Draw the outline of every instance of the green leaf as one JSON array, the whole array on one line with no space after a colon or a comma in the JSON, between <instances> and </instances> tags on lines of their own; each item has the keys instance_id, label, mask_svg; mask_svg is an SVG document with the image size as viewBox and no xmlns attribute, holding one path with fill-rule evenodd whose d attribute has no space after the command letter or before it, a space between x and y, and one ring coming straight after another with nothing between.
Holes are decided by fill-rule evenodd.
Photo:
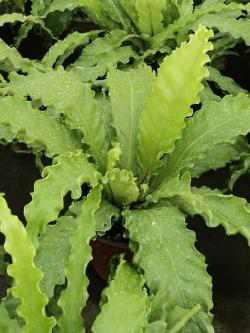
<instances>
[{"instance_id":1,"label":"green leaf","mask_svg":"<svg viewBox=\"0 0 250 333\"><path fill-rule=\"evenodd\" d=\"M141 117L139 136L139 156L144 175L148 177L159 165L161 156L172 151L176 140L180 137L185 124L185 118L192 114L191 105L199 101L199 94L202 89L201 81L208 75L208 71L205 66L209 59L207 52L212 49L212 45L208 40L213 34L201 26L198 31L191 37L189 43L185 43L170 55L166 57L160 68L157 78L153 84L152 91L147 99L145 107Z\"/></svg>"},{"instance_id":2,"label":"green leaf","mask_svg":"<svg viewBox=\"0 0 250 333\"><path fill-rule=\"evenodd\" d=\"M250 38L249 34L250 26L250 19L244 18L237 19L239 18L237 17L235 18L230 15L226 13L221 13L217 14L211 14L205 15L195 22L195 27L200 24L202 24L210 28L215 28L219 30L221 32L230 34L233 38L237 39L242 38L246 44L246 45L250 45Z\"/></svg>"},{"instance_id":3,"label":"green leaf","mask_svg":"<svg viewBox=\"0 0 250 333\"><path fill-rule=\"evenodd\" d=\"M158 49L164 45L172 40L176 40L178 45L181 41L185 40L190 30L194 29L202 19L205 16L211 14L219 14L226 15L234 17L240 17L245 11L249 10L247 5L240 4L235 2L227 4L223 1L212 0L210 1L204 1L200 6L196 6L192 14L193 15L182 15L177 19L166 29L160 33L153 37L152 44L154 48Z\"/></svg>"},{"instance_id":4,"label":"green leaf","mask_svg":"<svg viewBox=\"0 0 250 333\"><path fill-rule=\"evenodd\" d=\"M137 135L140 116L144 106L144 102L146 97L150 91L152 83L153 75L151 69L147 66L125 72L123 71L113 71L109 74L108 83L110 90L111 103L112 107L113 123L117 133L118 141L120 142L122 153L120 163L121 167L130 170L136 173L138 172L137 163Z\"/></svg>"},{"instance_id":5,"label":"green leaf","mask_svg":"<svg viewBox=\"0 0 250 333\"><path fill-rule=\"evenodd\" d=\"M210 81L215 82L218 87L225 92L230 93L228 94L236 95L240 93L246 92L246 90L240 87L232 78L222 75L217 69L213 67L209 67L209 76L208 81Z\"/></svg>"},{"instance_id":6,"label":"green leaf","mask_svg":"<svg viewBox=\"0 0 250 333\"><path fill-rule=\"evenodd\" d=\"M32 22L24 22L18 31L17 35L15 39L15 47L18 48L19 48L22 42L28 37L29 33L33 30L34 26L34 23Z\"/></svg>"},{"instance_id":7,"label":"green leaf","mask_svg":"<svg viewBox=\"0 0 250 333\"><path fill-rule=\"evenodd\" d=\"M58 12L73 11L76 9L83 9L88 16L95 22L100 25L107 26L108 28L112 28L114 27L114 23L109 19L107 17L104 12L103 4L102 1L96 0L52 0L49 4L45 9L43 13L44 15L48 15L54 12Z\"/></svg>"},{"instance_id":8,"label":"green leaf","mask_svg":"<svg viewBox=\"0 0 250 333\"><path fill-rule=\"evenodd\" d=\"M16 320L10 318L8 312L4 306L4 305L2 302L0 305L0 330L1 332L10 333L18 333L20 332L20 328Z\"/></svg>"},{"instance_id":9,"label":"green leaf","mask_svg":"<svg viewBox=\"0 0 250 333\"><path fill-rule=\"evenodd\" d=\"M101 311L93 325L93 333L111 332L115 329L115 333L143 333L147 322L147 316L149 309L149 304L145 289L143 288L144 284L143 278L128 264L122 260L117 269L114 277L107 289L104 292L103 298L105 299L104 304L102 304Z\"/></svg>"},{"instance_id":10,"label":"green leaf","mask_svg":"<svg viewBox=\"0 0 250 333\"><path fill-rule=\"evenodd\" d=\"M202 174L212 169L214 170L225 167L230 162L239 160L243 156L247 155L249 148L247 144L243 138L239 138L235 144L221 144L217 145L206 153L206 159L198 160L193 168L192 167L191 173L193 177L198 177Z\"/></svg>"},{"instance_id":11,"label":"green leaf","mask_svg":"<svg viewBox=\"0 0 250 333\"><path fill-rule=\"evenodd\" d=\"M8 23L11 24L18 22L24 23L22 22L24 22L30 18L31 20L31 17L25 16L23 14L19 13L8 13L6 14L2 14L0 18L0 27L1 27Z\"/></svg>"},{"instance_id":12,"label":"green leaf","mask_svg":"<svg viewBox=\"0 0 250 333\"><path fill-rule=\"evenodd\" d=\"M9 47L1 38L0 40L0 67L3 71L10 72L16 70L22 70L25 72L32 68L33 63L29 60L22 57L19 53L14 47Z\"/></svg>"},{"instance_id":13,"label":"green leaf","mask_svg":"<svg viewBox=\"0 0 250 333\"><path fill-rule=\"evenodd\" d=\"M90 44L84 48L83 53L71 67L71 70L79 74L83 82L92 82L101 77L105 76L107 72L115 68L120 64L127 64L131 58L137 58L136 54L132 47L128 45L123 47L122 44L128 37L124 31L118 30L114 30L107 34L103 37L97 38Z\"/></svg>"},{"instance_id":14,"label":"green leaf","mask_svg":"<svg viewBox=\"0 0 250 333\"><path fill-rule=\"evenodd\" d=\"M196 251L194 234L186 228L184 215L177 208L165 205L160 207L144 210L131 211L127 213L126 222L126 226L129 232L132 250L135 250L134 261L144 272L145 278L153 298L150 318L150 322L158 321L164 319L167 323L173 315L172 311L178 306L185 309L191 309L195 306L200 305L202 310L190 321L184 332L196 333L207 332L213 332L209 313L212 307L212 299L211 280L206 270L205 262L201 254Z\"/></svg>"},{"instance_id":15,"label":"green leaf","mask_svg":"<svg viewBox=\"0 0 250 333\"><path fill-rule=\"evenodd\" d=\"M36 264L40 269L43 273L43 277L41 283L40 282L41 289L50 299L53 295L55 286L63 284L65 281L65 268L68 258L70 251L70 239L76 226L73 216L64 216L58 219L56 225L48 225L45 231L39 239L39 245L36 256L35 261Z\"/></svg>"},{"instance_id":16,"label":"green leaf","mask_svg":"<svg viewBox=\"0 0 250 333\"><path fill-rule=\"evenodd\" d=\"M243 154L243 155L239 164L232 167L231 170L231 176L229 184L229 187L232 191L233 189L235 184L241 176L242 176L249 173L250 169L250 159L249 152L250 154L249 150L247 153Z\"/></svg>"},{"instance_id":17,"label":"green leaf","mask_svg":"<svg viewBox=\"0 0 250 333\"><path fill-rule=\"evenodd\" d=\"M2 14L0 18L0 27L4 26L6 24L13 24L18 22L23 23L34 25L37 24L44 29L47 33L53 37L51 31L48 29L46 27L43 21L38 17L32 16L33 15L28 16L18 13L11 13L9 14Z\"/></svg>"},{"instance_id":18,"label":"green leaf","mask_svg":"<svg viewBox=\"0 0 250 333\"><path fill-rule=\"evenodd\" d=\"M96 31L92 32L85 33L73 32L73 33L66 36L63 40L59 40L57 43L53 45L45 55L42 60L45 66L49 66L53 67L54 65L58 66L63 64L66 59L72 54L73 54L76 48L80 46L83 46L88 44L92 38L96 37L100 31Z\"/></svg>"},{"instance_id":19,"label":"green leaf","mask_svg":"<svg viewBox=\"0 0 250 333\"><path fill-rule=\"evenodd\" d=\"M163 16L163 12L166 8L166 0L157 0L153 1L149 0L136 0L135 5L138 17L138 26L141 32L150 35L154 35L160 32L164 29L163 22L164 17Z\"/></svg>"},{"instance_id":20,"label":"green leaf","mask_svg":"<svg viewBox=\"0 0 250 333\"><path fill-rule=\"evenodd\" d=\"M250 245L250 207L246 200L232 195L225 195L217 190L212 190L205 188L193 188L191 192L181 195L177 201L182 208L188 213L192 215L199 214L203 216L208 227L214 228L219 226L223 226L228 236L229 235L242 234L247 240Z\"/></svg>"},{"instance_id":21,"label":"green leaf","mask_svg":"<svg viewBox=\"0 0 250 333\"><path fill-rule=\"evenodd\" d=\"M83 85L77 74L65 71L62 67L55 70L49 69L45 72L33 71L29 75L25 76L15 74L11 75L11 81L9 87L10 91L22 96L31 96L34 101L41 101L44 106L51 107L57 115L63 114L65 117L65 121L70 128L79 130L84 136L84 140L90 147L90 151L102 170L106 164L106 155L110 144L108 136L109 132L104 111L97 99L94 92L89 85Z\"/></svg>"},{"instance_id":22,"label":"green leaf","mask_svg":"<svg viewBox=\"0 0 250 333\"><path fill-rule=\"evenodd\" d=\"M45 168L42 173L43 179L37 181L34 186L34 191L32 194L32 200L29 204L25 206L25 216L28 223L27 229L33 240L39 233L43 233L48 223L56 220L64 204L64 196L70 191L73 199L79 199L81 195L81 186L85 183L89 183L93 186L97 185L99 179L99 175L94 166L95 165L90 164L82 152L76 152L74 153L69 153L59 156L54 159L54 164ZM50 198L49 202L46 198Z\"/></svg>"},{"instance_id":23,"label":"green leaf","mask_svg":"<svg viewBox=\"0 0 250 333\"><path fill-rule=\"evenodd\" d=\"M200 161L207 158L207 153L220 144L234 144L239 135L244 135L249 132L250 124L250 98L246 95L240 94L236 96L232 96L228 95L218 102L214 101L207 102L188 122L181 139L177 142L175 150L169 157L160 178L168 181L168 179L181 173L181 171L187 169L191 170Z\"/></svg>"},{"instance_id":24,"label":"green leaf","mask_svg":"<svg viewBox=\"0 0 250 333\"><path fill-rule=\"evenodd\" d=\"M25 320L25 325L22 331L27 333L34 332L44 333L45 332L51 332L55 322L53 318L46 317L45 312L45 307L48 301L45 295L40 290L38 286L42 278L42 274L38 268L34 265L35 250L25 228L16 216L12 215L4 198L0 196L0 206L1 210L0 217L0 231L4 234L6 239L4 244L5 250L12 256L12 264L8 266L8 274L14 279L15 283L11 290L12 295L20 300L21 302L17 309L18 315Z\"/></svg>"},{"instance_id":25,"label":"green leaf","mask_svg":"<svg viewBox=\"0 0 250 333\"><path fill-rule=\"evenodd\" d=\"M83 202L80 214L75 221L75 226L73 234L70 240L71 248L69 259L66 269L67 287L62 293L59 303L63 311L63 314L59 322L60 331L66 333L71 332L83 332L83 322L81 316L81 310L86 304L88 296L87 288L88 286L88 280L86 273L87 266L91 259L91 247L89 243L96 235L96 223L95 214L100 205L101 199L101 188L97 187L88 195L87 199Z\"/></svg>"},{"instance_id":26,"label":"green leaf","mask_svg":"<svg viewBox=\"0 0 250 333\"><path fill-rule=\"evenodd\" d=\"M0 138L9 141L9 139L13 140L14 138L18 141L26 143L28 146L33 148L35 152L45 150L47 156L51 157L69 151L73 151L81 146L76 137L63 125L53 117L44 112L40 112L40 110L33 109L30 102L24 101L23 99L13 96L9 96L0 98L0 126L7 126L13 135L11 138L3 136L5 135L5 131L0 131Z\"/></svg>"}]
</instances>

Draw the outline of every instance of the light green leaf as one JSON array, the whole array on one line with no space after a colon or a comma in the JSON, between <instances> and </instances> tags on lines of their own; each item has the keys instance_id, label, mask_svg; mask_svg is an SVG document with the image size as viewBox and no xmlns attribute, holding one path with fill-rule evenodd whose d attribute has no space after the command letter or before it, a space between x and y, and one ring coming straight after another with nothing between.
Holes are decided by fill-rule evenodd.
<instances>
[{"instance_id":1,"label":"light green leaf","mask_svg":"<svg viewBox=\"0 0 250 333\"><path fill-rule=\"evenodd\" d=\"M32 0L32 15L37 16L43 16L47 7L51 4L53 0Z\"/></svg>"},{"instance_id":2,"label":"light green leaf","mask_svg":"<svg viewBox=\"0 0 250 333\"><path fill-rule=\"evenodd\" d=\"M147 0L136 0L135 5L138 17L138 26L141 32L150 35L154 35L160 32L164 29L163 22L164 17L163 16L163 12L166 8L166 0L153 0L155 1Z\"/></svg>"},{"instance_id":3,"label":"light green leaf","mask_svg":"<svg viewBox=\"0 0 250 333\"><path fill-rule=\"evenodd\" d=\"M108 187L111 193L113 200L119 205L128 205L131 203L136 202L139 196L139 189L137 185L137 180L134 176L132 172L124 169L114 168L106 173L105 177L104 182Z\"/></svg>"},{"instance_id":4,"label":"light green leaf","mask_svg":"<svg viewBox=\"0 0 250 333\"><path fill-rule=\"evenodd\" d=\"M168 332L171 333L185 332L185 328L190 320L201 310L201 306L200 305L196 305L190 310L182 308L178 306L175 307L171 312L171 314L168 319L169 327ZM207 326L210 331L213 331L212 327L210 326L211 327Z\"/></svg>"},{"instance_id":5,"label":"light green leaf","mask_svg":"<svg viewBox=\"0 0 250 333\"><path fill-rule=\"evenodd\" d=\"M195 315L183 332L197 333L206 332L213 332L210 315L209 313L212 307L212 299L211 280L206 270L205 262L201 254L196 251L194 234L186 228L185 219L182 213L172 206L162 206L160 207L144 210L131 211L127 213L126 222L126 226L129 232L132 250L135 250L134 262L144 271L145 279L153 298L151 313L150 318L150 322L158 321L164 319L168 322L173 314L172 312L176 306L186 309L190 309L200 304L202 311Z\"/></svg>"},{"instance_id":6,"label":"light green leaf","mask_svg":"<svg viewBox=\"0 0 250 333\"><path fill-rule=\"evenodd\" d=\"M168 180L169 178L179 174L183 170L187 169L191 170L199 161L207 158L207 153L220 144L234 144L239 135L244 135L249 132L250 124L250 98L246 95L240 94L236 96L225 96L220 102L214 101L207 102L202 109L195 114L192 119L188 120L187 126L184 131L181 139L177 142L175 150L169 157L160 178Z\"/></svg>"},{"instance_id":7,"label":"light green leaf","mask_svg":"<svg viewBox=\"0 0 250 333\"><path fill-rule=\"evenodd\" d=\"M11 75L11 81L9 87L10 90L21 96L31 96L33 100L42 102L42 104L53 109L56 114L64 114L67 125L72 129L79 129L84 136L84 140L90 147L91 153L102 170L106 164L106 156L110 143L108 138L109 130L107 127L106 116L100 106L99 101L95 98L95 94L89 85L83 85L77 74L65 71L62 67L55 70L49 69L45 72L33 71L29 75L25 76L15 74Z\"/></svg>"},{"instance_id":8,"label":"light green leaf","mask_svg":"<svg viewBox=\"0 0 250 333\"><path fill-rule=\"evenodd\" d=\"M91 39L96 37L100 31L92 32L93 31L86 33L72 32L74 33L68 35L62 40L60 40L50 48L43 58L42 61L46 66L62 65L66 58L70 56L74 52L77 47L87 45L90 41Z\"/></svg>"},{"instance_id":9,"label":"light green leaf","mask_svg":"<svg viewBox=\"0 0 250 333\"><path fill-rule=\"evenodd\" d=\"M133 32L134 31L129 15L127 15L120 3L120 0L119 1L115 0L102 0L102 7L104 14L106 14L111 20L115 22L124 30L128 31L128 32L132 31Z\"/></svg>"},{"instance_id":10,"label":"light green leaf","mask_svg":"<svg viewBox=\"0 0 250 333\"><path fill-rule=\"evenodd\" d=\"M151 93L147 99L145 108L141 117L139 136L139 156L141 165L143 169L143 174L149 177L155 169L159 166L161 157L164 153L168 153L173 150L175 141L180 137L185 124L185 118L192 114L191 105L199 101L199 94L202 89L201 81L208 75L208 71L204 65L210 60L206 53L212 49L212 45L208 40L213 34L201 26L198 31L190 38L190 42L184 44L170 55L166 57L160 68L158 75L153 85Z\"/></svg>"},{"instance_id":11,"label":"light green leaf","mask_svg":"<svg viewBox=\"0 0 250 333\"><path fill-rule=\"evenodd\" d=\"M127 64L131 58L136 58L137 56L135 52L131 46L122 46L123 41L128 37L125 31L118 30L114 30L103 37L97 38L90 44L86 47L84 49L82 54L75 63L71 66L71 70L79 74L83 82L92 82L101 77L105 76L107 72L115 68L117 68L118 64Z\"/></svg>"},{"instance_id":12,"label":"light green leaf","mask_svg":"<svg viewBox=\"0 0 250 333\"><path fill-rule=\"evenodd\" d=\"M4 305L2 302L0 305L0 331L6 333L18 333L20 332L20 328L16 320L10 318L8 312L4 306Z\"/></svg>"},{"instance_id":13,"label":"light green leaf","mask_svg":"<svg viewBox=\"0 0 250 333\"><path fill-rule=\"evenodd\" d=\"M136 27L137 27L138 19L135 5L135 1L127 0L121 0L119 1L120 5L125 13L130 17L132 24Z\"/></svg>"},{"instance_id":14,"label":"light green leaf","mask_svg":"<svg viewBox=\"0 0 250 333\"><path fill-rule=\"evenodd\" d=\"M17 309L17 314L25 320L25 325L23 329L23 333L39 332L37 333L51 332L55 322L53 318L46 317L45 311L45 307L48 301L46 297L40 290L38 286L42 278L42 274L38 268L34 265L35 250L23 224L18 219L16 216L12 215L4 198L0 196L0 230L6 238L4 246L6 251L12 256L12 263L8 268L8 273L15 281L14 285L11 289L12 295L20 300L21 302Z\"/></svg>"},{"instance_id":15,"label":"light green leaf","mask_svg":"<svg viewBox=\"0 0 250 333\"><path fill-rule=\"evenodd\" d=\"M113 142L113 147L108 151L107 162L107 168L106 166L107 171L109 171L115 168L118 164L120 160L121 156L122 153L121 148L119 143L115 142L114 144Z\"/></svg>"},{"instance_id":16,"label":"light green leaf","mask_svg":"<svg viewBox=\"0 0 250 333\"><path fill-rule=\"evenodd\" d=\"M137 137L140 115L144 107L145 99L151 88L153 76L151 69L148 67L142 67L137 69L125 72L123 71L113 71L109 74L108 83L110 89L110 93L114 126L116 130L118 139L120 143L122 152L120 163L121 167L130 170L136 173L138 172L137 163Z\"/></svg>"},{"instance_id":17,"label":"light green leaf","mask_svg":"<svg viewBox=\"0 0 250 333\"><path fill-rule=\"evenodd\" d=\"M178 7L179 11L181 16L191 16L194 8L194 1L192 0L182 0Z\"/></svg>"},{"instance_id":18,"label":"light green leaf","mask_svg":"<svg viewBox=\"0 0 250 333\"><path fill-rule=\"evenodd\" d=\"M108 288L104 292L103 298L105 299L104 303L101 308L101 312L94 323L93 328L93 333L111 332L115 329L115 333L143 333L147 322L147 316L149 309L149 304L145 289L143 288L144 282L143 278L128 264L123 261L122 260L116 271L115 275Z\"/></svg>"},{"instance_id":19,"label":"light green leaf","mask_svg":"<svg viewBox=\"0 0 250 333\"><path fill-rule=\"evenodd\" d=\"M99 175L94 166L95 165L90 164L84 154L80 152L75 153L70 153L58 156L54 160L54 164L45 168L42 175L43 179L37 181L34 186L34 191L32 194L32 200L29 204L25 206L25 216L28 223L27 229L33 240L39 233L43 233L48 223L56 220L64 204L63 198L70 191L73 199L79 199L81 195L81 186L85 183L89 183L93 186L97 186ZM51 200L47 200L48 196Z\"/></svg>"},{"instance_id":20,"label":"light green leaf","mask_svg":"<svg viewBox=\"0 0 250 333\"><path fill-rule=\"evenodd\" d=\"M107 200L103 200L100 206L100 207L96 213L96 232L100 235L104 234L111 229L112 225L112 218L118 218L120 214L119 209L108 201Z\"/></svg>"},{"instance_id":21,"label":"light green leaf","mask_svg":"<svg viewBox=\"0 0 250 333\"><path fill-rule=\"evenodd\" d=\"M56 155L80 148L81 146L77 139L70 130L69 130L53 117L44 112L32 108L31 103L23 100L23 99L13 96L9 96L0 98L0 126L7 126L13 135L11 138L3 136L7 133L0 131L0 138L9 141L9 139L13 140L14 138L18 141L26 143L28 146L33 148L35 152L45 150L47 156L52 157Z\"/></svg>"},{"instance_id":22,"label":"light green leaf","mask_svg":"<svg viewBox=\"0 0 250 333\"><path fill-rule=\"evenodd\" d=\"M39 239L39 246L37 250L37 254L35 260L36 265L38 266L43 273L43 277L41 283L40 282L41 289L50 299L53 295L55 286L63 284L65 281L65 268L68 258L70 251L70 239L76 226L73 216L64 216L58 219L56 225L48 225L45 231Z\"/></svg>"},{"instance_id":23,"label":"light green leaf","mask_svg":"<svg viewBox=\"0 0 250 333\"><path fill-rule=\"evenodd\" d=\"M66 268L67 288L62 293L59 303L63 311L63 314L59 322L60 332L64 333L73 332L83 332L83 322L81 316L82 309L86 304L88 296L87 288L88 286L88 280L86 273L87 266L91 259L91 247L89 243L91 239L95 237L96 233L96 223L95 214L100 205L101 199L101 190L98 186L88 195L87 199L83 202L80 214L75 221L75 226L73 234L70 240L71 248L69 259Z\"/></svg>"}]
</instances>

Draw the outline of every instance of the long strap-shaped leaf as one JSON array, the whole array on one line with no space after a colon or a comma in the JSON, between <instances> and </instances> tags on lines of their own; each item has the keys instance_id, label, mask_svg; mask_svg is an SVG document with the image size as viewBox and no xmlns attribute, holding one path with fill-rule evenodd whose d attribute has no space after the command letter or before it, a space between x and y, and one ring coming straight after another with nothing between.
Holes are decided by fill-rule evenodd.
<instances>
[{"instance_id":1,"label":"long strap-shaped leaf","mask_svg":"<svg viewBox=\"0 0 250 333\"><path fill-rule=\"evenodd\" d=\"M240 234L246 238L250 245L250 207L246 200L232 195L225 195L217 190L213 190L204 187L199 189L193 188L191 193L186 193L179 196L178 203L187 213L194 214L199 214L203 216L207 225L212 228L220 226L223 226L227 234L230 235Z\"/></svg>"},{"instance_id":2,"label":"long strap-shaped leaf","mask_svg":"<svg viewBox=\"0 0 250 333\"><path fill-rule=\"evenodd\" d=\"M170 25L163 31L155 36L152 41L153 47L158 49L162 46L168 41L172 39L178 39L178 35L181 36L180 40L183 40L183 36L185 38L189 32L195 25L203 16L210 14L222 13L223 14L227 13L229 17L230 16L237 18L241 15L242 11L249 11L249 4L243 4L239 3L231 2L227 4L223 1L203 1L202 5L196 6L192 15L182 15ZM184 0L183 3L186 1Z\"/></svg>"},{"instance_id":3,"label":"long strap-shaped leaf","mask_svg":"<svg viewBox=\"0 0 250 333\"><path fill-rule=\"evenodd\" d=\"M220 102L213 101L207 102L201 110L197 112L191 120L189 120L182 137L177 143L174 151L168 158L166 166L163 171L160 178L164 180L179 174L184 169L191 169L203 159L207 158L207 152L212 150L219 144L224 144L226 143L233 144L239 135L244 135L248 133L250 128L250 97L244 94L240 94L236 96L226 96Z\"/></svg>"},{"instance_id":4,"label":"long strap-shaped leaf","mask_svg":"<svg viewBox=\"0 0 250 333\"><path fill-rule=\"evenodd\" d=\"M205 15L195 22L194 27L200 24L202 24L210 28L215 28L221 32L221 33L225 33L230 34L233 38L238 39L242 38L248 47L250 44L249 29L250 31L250 22L249 18L243 18L239 19L236 13L236 17L232 17L234 16L226 13L219 13L217 14L211 14Z\"/></svg>"},{"instance_id":5,"label":"long strap-shaped leaf","mask_svg":"<svg viewBox=\"0 0 250 333\"><path fill-rule=\"evenodd\" d=\"M199 188L191 188L191 179L187 173L180 180L178 177L172 178L169 182L165 182L163 187L151 194L148 198L150 201L157 202L163 199L170 199L186 213L192 215L199 214L203 216L207 225L210 227L214 227L223 226L228 235L234 235L238 233L244 236L250 244L250 207L245 199L237 197L233 195L225 195L218 190L212 190L205 187Z\"/></svg>"},{"instance_id":6,"label":"long strap-shaped leaf","mask_svg":"<svg viewBox=\"0 0 250 333\"><path fill-rule=\"evenodd\" d=\"M62 317L59 322L60 330L63 333L73 332L78 333L83 332L83 322L81 316L81 312L87 301L88 295L87 290L88 284L88 280L86 273L87 266L91 259L91 247L89 243L91 239L95 237L96 233L96 220L95 215L100 205L101 199L101 188L96 186L88 196L86 200L83 202L80 213L75 222L75 228L72 236L70 240L71 246L71 251L66 269L67 287L60 298L59 303L63 311Z\"/></svg>"},{"instance_id":7,"label":"long strap-shaped leaf","mask_svg":"<svg viewBox=\"0 0 250 333\"><path fill-rule=\"evenodd\" d=\"M63 64L64 60L72 54L77 47L82 46L88 44L91 39L91 37L96 37L94 36L98 34L98 30L97 32L92 32L84 33L74 32L66 37L62 40L59 40L56 44L51 47L42 60L42 61L46 66L61 65Z\"/></svg>"},{"instance_id":8,"label":"long strap-shaped leaf","mask_svg":"<svg viewBox=\"0 0 250 333\"><path fill-rule=\"evenodd\" d=\"M150 67L142 67L138 69L125 72L116 70L111 72L109 76L108 82L110 89L110 93L114 126L117 132L118 140L120 142L122 151L120 163L121 167L132 171L136 174L138 170L137 165L137 137L140 115L144 107L146 97L150 92L152 81L154 77Z\"/></svg>"},{"instance_id":9,"label":"long strap-shaped leaf","mask_svg":"<svg viewBox=\"0 0 250 333\"><path fill-rule=\"evenodd\" d=\"M146 282L154 296L151 313L151 320L155 321L165 318L167 322L174 315L170 312L177 306L186 309L190 309L197 305L201 306L202 311L197 314L189 323L184 332L197 333L213 331L210 320L209 312L212 306L211 280L206 270L206 266L203 257L194 248L195 238L192 232L186 228L184 215L177 208L170 206L164 206L146 210L136 211L131 211L127 214L126 225L132 242L136 242L138 249L135 254L134 259L135 263L144 271Z\"/></svg>"},{"instance_id":10,"label":"long strap-shaped leaf","mask_svg":"<svg viewBox=\"0 0 250 333\"><path fill-rule=\"evenodd\" d=\"M36 265L38 266L43 273L43 278L40 284L42 290L50 299L53 295L55 286L64 284L65 280L65 268L68 258L70 251L70 239L73 233L75 227L74 218L71 216L63 216L58 219L56 225L48 225L45 231L39 239L39 246L37 250L37 254L35 260Z\"/></svg>"},{"instance_id":11,"label":"long strap-shaped leaf","mask_svg":"<svg viewBox=\"0 0 250 333\"><path fill-rule=\"evenodd\" d=\"M144 282L143 278L128 264L123 261L122 260L116 271L114 278L107 289L105 290L103 294L105 301L101 308L101 312L94 323L93 329L93 333L113 332L114 328L116 333L143 333L146 326L149 307L149 301L144 288L143 289Z\"/></svg>"},{"instance_id":12,"label":"long strap-shaped leaf","mask_svg":"<svg viewBox=\"0 0 250 333\"><path fill-rule=\"evenodd\" d=\"M53 107L56 114L65 114L65 120L70 128L79 130L83 133L85 142L90 146L91 152L102 169L106 163L105 159L106 153L109 147L108 131L105 120L105 115L96 98L94 93L89 85L83 85L78 75L72 72L67 72L61 67L56 70L47 70L46 72L34 71L26 76L15 74L11 76L11 81L9 89L22 96L31 96L34 100L38 100L48 107Z\"/></svg>"},{"instance_id":13,"label":"long strap-shaped leaf","mask_svg":"<svg viewBox=\"0 0 250 333\"><path fill-rule=\"evenodd\" d=\"M107 72L115 68L120 64L127 64L131 58L135 58L139 56L135 52L130 45L122 45L123 41L128 38L127 32L120 30L114 30L108 33L103 37L96 38L93 42L86 46L83 51L81 56L72 64L71 69L79 74L83 82L94 82L97 78L105 76Z\"/></svg>"},{"instance_id":14,"label":"long strap-shaped leaf","mask_svg":"<svg viewBox=\"0 0 250 333\"><path fill-rule=\"evenodd\" d=\"M191 38L189 43L185 43L170 55L166 57L159 70L158 76L153 84L152 91L146 102L146 105L141 117L139 136L139 156L144 175L149 176L159 164L159 160L164 153L168 153L173 150L175 141L180 137L185 124L185 117L192 115L191 105L199 101L199 94L202 89L202 80L208 75L208 71L204 65L210 60L206 53L212 49L212 45L208 40L213 34L202 26L197 31Z\"/></svg>"},{"instance_id":15,"label":"long strap-shaped leaf","mask_svg":"<svg viewBox=\"0 0 250 333\"><path fill-rule=\"evenodd\" d=\"M6 24L13 24L17 22L25 23L36 24L40 25L45 31L51 35L52 35L50 30L46 28L46 27L43 21L38 17L32 16L33 15L27 16L26 16L20 13L9 13L1 15L0 20L0 27L4 26Z\"/></svg>"},{"instance_id":16,"label":"long strap-shaped leaf","mask_svg":"<svg viewBox=\"0 0 250 333\"><path fill-rule=\"evenodd\" d=\"M135 5L138 17L138 26L141 32L150 35L154 35L162 31L164 27L163 24L163 20L164 18L163 13L165 9L166 11L167 5L166 0L157 0L153 1L149 0L135 0Z\"/></svg>"},{"instance_id":17,"label":"long strap-shaped leaf","mask_svg":"<svg viewBox=\"0 0 250 333\"><path fill-rule=\"evenodd\" d=\"M0 99L0 126L7 126L10 130L16 140L26 143L30 147L37 151L45 150L47 156L52 157L59 154L78 149L81 147L80 143L70 130L69 130L53 117L51 117L45 112L40 112L39 110L33 109L31 103L23 100L23 99L13 96L8 96ZM8 141L8 137L4 137L4 132L0 130L0 138Z\"/></svg>"},{"instance_id":18,"label":"long strap-shaped leaf","mask_svg":"<svg viewBox=\"0 0 250 333\"><path fill-rule=\"evenodd\" d=\"M42 274L39 269L35 266L34 262L35 250L31 241L24 227L17 217L12 215L2 195L0 198L0 230L5 236L5 250L12 256L12 263L8 268L8 273L14 280L14 285L11 289L12 294L21 301L17 311L20 316L25 320L25 325L22 332L28 333L39 332L39 333L52 332L52 328L55 324L54 320L45 316L45 307L48 301L45 295L39 290L39 284L42 278Z\"/></svg>"},{"instance_id":19,"label":"long strap-shaped leaf","mask_svg":"<svg viewBox=\"0 0 250 333\"><path fill-rule=\"evenodd\" d=\"M44 169L43 174L44 179L38 180L35 184L32 196L32 200L25 208L25 214L28 224L28 231L32 238L36 237L41 231L42 233L48 223L57 219L58 215L64 204L63 200L65 196L69 191L74 199L78 199L81 195L81 187L83 183L90 183L93 187L98 183L99 175L94 166L88 162L84 154L80 152L70 153L62 155L54 159L54 164Z\"/></svg>"},{"instance_id":20,"label":"long strap-shaped leaf","mask_svg":"<svg viewBox=\"0 0 250 333\"><path fill-rule=\"evenodd\" d=\"M47 15L51 13L56 11L63 12L67 10L69 10L73 11L73 10L78 8L83 9L92 20L97 23L101 26L106 26L110 28L112 28L117 25L104 14L103 1L97 0L54 0L50 2L49 7L48 5L46 9L45 7L42 14Z\"/></svg>"}]
</instances>

